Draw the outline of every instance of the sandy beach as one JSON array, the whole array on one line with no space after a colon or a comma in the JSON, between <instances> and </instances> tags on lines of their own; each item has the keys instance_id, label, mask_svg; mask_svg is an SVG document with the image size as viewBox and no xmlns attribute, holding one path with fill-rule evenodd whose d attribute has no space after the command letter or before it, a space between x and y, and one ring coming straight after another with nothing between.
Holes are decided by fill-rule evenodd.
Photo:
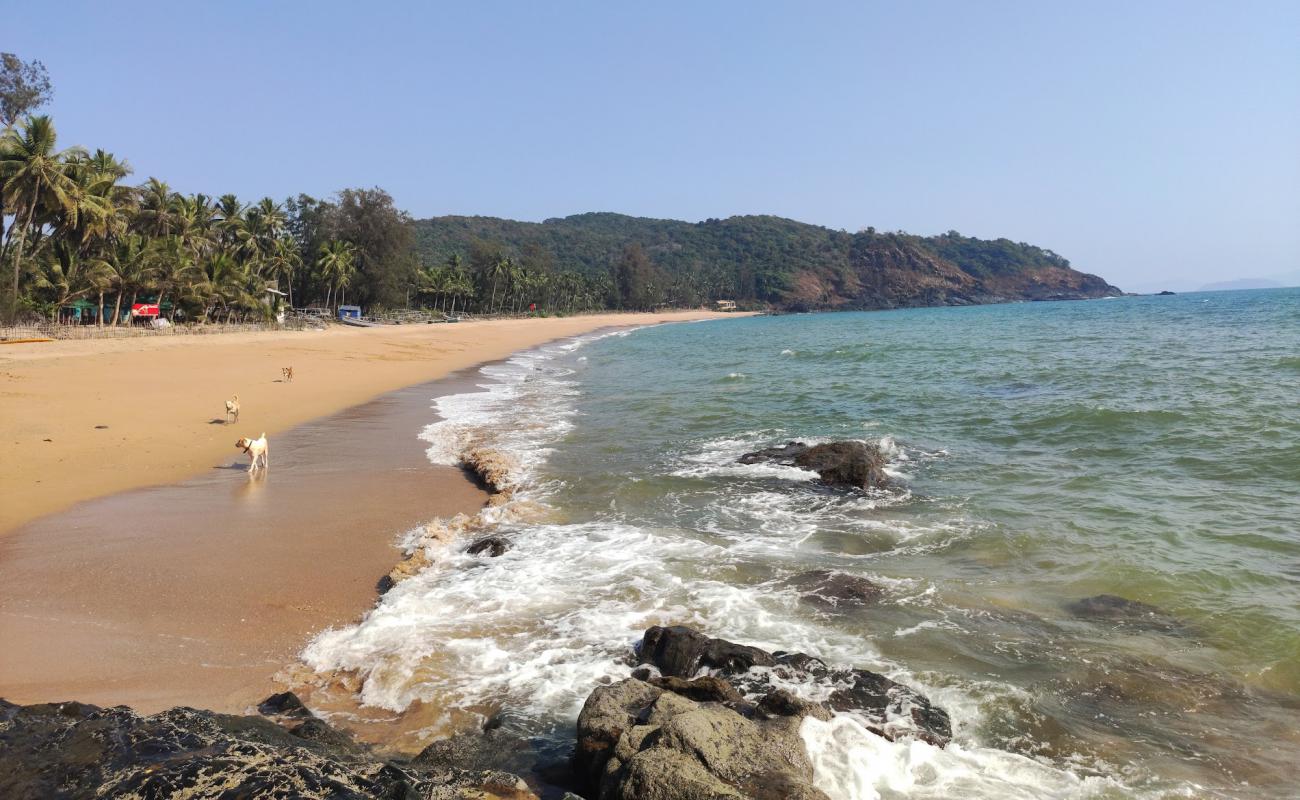
<instances>
[{"instance_id":1,"label":"sandy beach","mask_svg":"<svg viewBox=\"0 0 1300 800\"><path fill-rule=\"evenodd\" d=\"M487 497L457 469L430 465L415 434L431 420L430 399L441 393L464 392L475 374L467 368L552 340L612 326L695 319L712 315L679 313L504 321L400 328L11 345L1 352L0 432L12 445L0 472L0 641L0 696L18 703L74 699L105 705L128 704L148 712L182 704L240 713L279 687L273 679L316 631L355 619L375 602L375 582L397 562L396 535L432 518L477 510ZM232 446L236 437L267 431L272 440L269 478L251 482L243 473L247 459ZM223 398L237 393L244 408L239 425L222 423ZM294 382L280 383L280 366L295 367Z\"/></svg>"},{"instance_id":2,"label":"sandy beach","mask_svg":"<svg viewBox=\"0 0 1300 800\"><path fill-rule=\"evenodd\" d=\"M292 332L44 342L0 346L0 441L6 444L9 456L0 463L0 536L29 521L82 501L129 489L181 480L233 459L237 437L271 434L393 391L553 340L606 327L711 318L712 312L671 312L648 314L610 314L363 329L335 327L323 332ZM243 410L238 424L224 426L224 401L237 394ZM280 368L294 366L295 381L282 383Z\"/></svg>"}]
</instances>

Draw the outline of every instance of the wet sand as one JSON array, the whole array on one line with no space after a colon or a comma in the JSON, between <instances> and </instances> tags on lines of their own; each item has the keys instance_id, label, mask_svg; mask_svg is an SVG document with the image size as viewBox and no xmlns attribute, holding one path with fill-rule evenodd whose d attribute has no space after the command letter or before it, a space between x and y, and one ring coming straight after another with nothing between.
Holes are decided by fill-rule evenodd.
<instances>
[{"instance_id":1,"label":"wet sand","mask_svg":"<svg viewBox=\"0 0 1300 800\"><path fill-rule=\"evenodd\" d=\"M400 559L395 537L433 517L477 510L487 498L459 469L430 465L417 432L435 418L430 401L440 393L466 391L470 376L457 376L407 389L290 430L273 440L267 476L249 479L245 457L234 449L222 464L182 483L107 496L23 526L0 541L0 696L19 703L73 699L104 705L127 704L147 713L182 704L240 713L280 687L272 677L289 664L314 632L353 620L375 602L377 581Z\"/></svg>"}]
</instances>

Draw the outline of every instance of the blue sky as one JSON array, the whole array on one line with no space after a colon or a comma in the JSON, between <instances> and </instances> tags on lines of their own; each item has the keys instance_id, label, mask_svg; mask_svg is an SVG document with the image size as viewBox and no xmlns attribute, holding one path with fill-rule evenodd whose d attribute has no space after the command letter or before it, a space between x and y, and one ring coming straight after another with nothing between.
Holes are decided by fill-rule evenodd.
<instances>
[{"instance_id":1,"label":"blue sky","mask_svg":"<svg viewBox=\"0 0 1300 800\"><path fill-rule=\"evenodd\" d=\"M183 191L256 197L330 193L345 186L383 186L413 215L480 214L535 220L595 210L691 220L767 212L844 229L876 228L1008 237L1050 247L1124 288L1191 288L1210 281L1300 272L1300 2L984 2L326 3L17 3L7 0L0 49L44 61L57 88L51 112L64 143L106 148L131 161L140 180L155 174Z\"/></svg>"}]
</instances>

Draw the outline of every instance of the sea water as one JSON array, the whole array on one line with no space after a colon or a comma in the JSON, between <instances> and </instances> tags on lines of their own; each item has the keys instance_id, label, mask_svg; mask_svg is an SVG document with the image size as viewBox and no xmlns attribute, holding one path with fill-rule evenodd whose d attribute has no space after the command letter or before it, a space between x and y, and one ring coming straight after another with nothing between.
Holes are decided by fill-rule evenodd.
<instances>
[{"instance_id":1,"label":"sea water","mask_svg":"<svg viewBox=\"0 0 1300 800\"><path fill-rule=\"evenodd\" d=\"M749 318L652 327L549 345L483 369L481 391L436 399L425 438L432 461L454 464L467 446L489 446L510 457L514 495L478 522L514 545L501 557L471 556L450 545L418 576L398 584L358 626L324 632L303 653L311 668L355 674L358 701L397 713L426 702L473 711L505 710L520 729L564 751L582 702L598 682L628 675L631 646L651 624L689 624L711 635L766 648L804 651L838 664L873 669L917 688L952 714L956 739L945 750L905 738L887 742L845 715L802 728L819 784L832 798L1296 797L1300 788L1300 290L1268 290L1088 301ZM887 455L894 489L875 492L831 492L799 468L736 463L746 451L786 442L840 439L875 442ZM804 603L788 578L809 569L830 569L868 578L886 589L881 603L845 614ZM1071 611L1072 602L1107 593L1156 606L1159 624L1094 618Z\"/></svg>"}]
</instances>

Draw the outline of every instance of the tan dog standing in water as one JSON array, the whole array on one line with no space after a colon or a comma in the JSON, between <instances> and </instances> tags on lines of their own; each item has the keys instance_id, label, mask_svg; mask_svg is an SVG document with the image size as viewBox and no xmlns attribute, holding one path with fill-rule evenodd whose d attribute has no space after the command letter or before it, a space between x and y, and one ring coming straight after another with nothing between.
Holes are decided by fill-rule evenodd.
<instances>
[{"instance_id":1,"label":"tan dog standing in water","mask_svg":"<svg viewBox=\"0 0 1300 800\"><path fill-rule=\"evenodd\" d=\"M236 447L242 449L246 455L250 455L251 463L248 471L250 474L260 467L265 470L269 465L269 444L264 431L258 439L249 439L243 436L235 443Z\"/></svg>"}]
</instances>

